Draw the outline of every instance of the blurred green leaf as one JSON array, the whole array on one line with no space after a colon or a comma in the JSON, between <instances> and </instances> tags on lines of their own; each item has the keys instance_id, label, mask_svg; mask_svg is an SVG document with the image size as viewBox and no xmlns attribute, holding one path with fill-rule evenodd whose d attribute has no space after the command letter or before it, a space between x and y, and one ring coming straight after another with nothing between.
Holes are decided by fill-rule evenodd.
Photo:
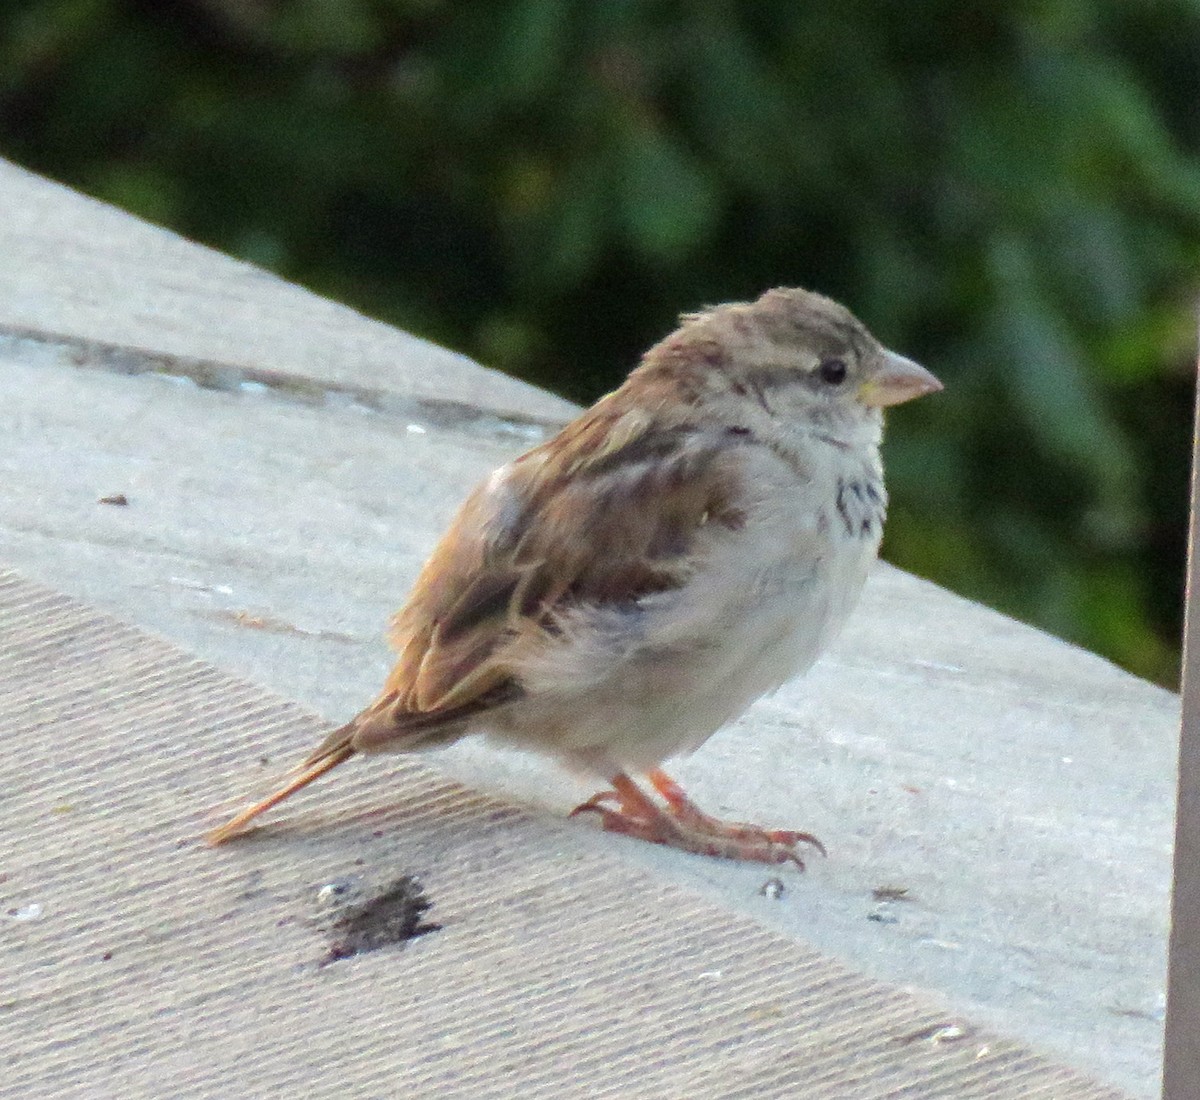
<instances>
[{"instance_id":1,"label":"blurred green leaf","mask_svg":"<svg viewBox=\"0 0 1200 1100\"><path fill-rule=\"evenodd\" d=\"M1032 245L1012 237L995 242L990 257L995 289L992 322L994 341L1008 370L1014 396L1022 410L1028 430L1048 452L1073 465L1097 487L1103 503L1109 508L1123 509L1133 497L1132 479L1134 464L1131 449L1100 397L1098 383L1087 374L1084 352L1038 286Z\"/></svg>"},{"instance_id":2,"label":"blurred green leaf","mask_svg":"<svg viewBox=\"0 0 1200 1100\"><path fill-rule=\"evenodd\" d=\"M659 131L649 127L637 127L626 134L623 145L619 180L620 210L629 242L634 249L649 259L660 262L676 260L697 247L712 230L718 210L718 194L712 178L695 159Z\"/></svg>"}]
</instances>

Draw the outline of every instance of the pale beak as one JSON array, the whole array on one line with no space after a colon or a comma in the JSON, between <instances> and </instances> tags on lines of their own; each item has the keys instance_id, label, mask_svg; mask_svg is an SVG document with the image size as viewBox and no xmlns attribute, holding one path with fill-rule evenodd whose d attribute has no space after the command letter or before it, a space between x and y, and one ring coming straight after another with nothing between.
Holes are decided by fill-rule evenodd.
<instances>
[{"instance_id":1,"label":"pale beak","mask_svg":"<svg viewBox=\"0 0 1200 1100\"><path fill-rule=\"evenodd\" d=\"M930 372L910 359L885 349L882 358L882 364L878 372L859 387L857 398L864 404L873 407L883 407L898 404L943 389L942 383Z\"/></svg>"}]
</instances>

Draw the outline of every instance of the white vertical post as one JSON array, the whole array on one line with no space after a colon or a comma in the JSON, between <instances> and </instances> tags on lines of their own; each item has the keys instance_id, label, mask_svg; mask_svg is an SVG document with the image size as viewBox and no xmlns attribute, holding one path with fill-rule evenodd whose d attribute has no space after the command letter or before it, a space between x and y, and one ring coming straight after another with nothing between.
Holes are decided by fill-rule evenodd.
<instances>
[{"instance_id":1,"label":"white vertical post","mask_svg":"<svg viewBox=\"0 0 1200 1100\"><path fill-rule=\"evenodd\" d=\"M1200 390L1198 386L1194 434L1183 658L1181 743L1179 761L1176 831L1163 1084L1163 1100L1200 1100Z\"/></svg>"}]
</instances>

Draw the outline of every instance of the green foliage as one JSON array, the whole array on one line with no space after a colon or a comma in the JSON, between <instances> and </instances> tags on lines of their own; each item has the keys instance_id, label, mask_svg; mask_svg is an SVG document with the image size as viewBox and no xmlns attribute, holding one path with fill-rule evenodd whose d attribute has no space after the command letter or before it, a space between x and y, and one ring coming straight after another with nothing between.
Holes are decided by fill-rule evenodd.
<instances>
[{"instance_id":1,"label":"green foliage","mask_svg":"<svg viewBox=\"0 0 1200 1100\"><path fill-rule=\"evenodd\" d=\"M894 500L886 553L896 562L1103 652L1137 672L1171 683L1176 675L1192 383L1193 306L1200 253L1200 117L1194 95L1200 63L1200 8L1194 0L988 0L982 4L675 0L254 0L31 0L0 24L0 145L7 155L134 211L579 399L611 386L681 310L783 284L812 285L846 301L890 344L928 363L948 383L945 394L894 415L888 454Z\"/></svg>"}]
</instances>

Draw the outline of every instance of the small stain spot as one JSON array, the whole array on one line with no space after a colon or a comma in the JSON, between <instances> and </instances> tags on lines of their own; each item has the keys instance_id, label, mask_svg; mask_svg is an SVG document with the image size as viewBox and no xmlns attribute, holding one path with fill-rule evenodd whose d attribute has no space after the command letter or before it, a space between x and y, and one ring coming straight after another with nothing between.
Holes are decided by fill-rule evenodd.
<instances>
[{"instance_id":1,"label":"small stain spot","mask_svg":"<svg viewBox=\"0 0 1200 1100\"><path fill-rule=\"evenodd\" d=\"M354 892L354 884L348 880L338 880L324 885L317 891L317 904L326 906L330 905L337 899L344 898Z\"/></svg>"},{"instance_id":2,"label":"small stain spot","mask_svg":"<svg viewBox=\"0 0 1200 1100\"><path fill-rule=\"evenodd\" d=\"M106 505L117 506L129 506L129 500L125 493L115 493L98 498L98 503Z\"/></svg>"},{"instance_id":3,"label":"small stain spot","mask_svg":"<svg viewBox=\"0 0 1200 1100\"><path fill-rule=\"evenodd\" d=\"M786 894L786 888L784 883L779 877L773 877L766 880L760 887L758 893L763 896L772 900L779 900Z\"/></svg>"},{"instance_id":4,"label":"small stain spot","mask_svg":"<svg viewBox=\"0 0 1200 1100\"><path fill-rule=\"evenodd\" d=\"M1107 1011L1112 1015L1123 1018L1147 1020L1162 1023L1163 1015L1135 1007L1108 1006Z\"/></svg>"},{"instance_id":5,"label":"small stain spot","mask_svg":"<svg viewBox=\"0 0 1200 1100\"><path fill-rule=\"evenodd\" d=\"M101 956L101 961L110 961L113 957L113 952L110 950L106 950Z\"/></svg>"},{"instance_id":6,"label":"small stain spot","mask_svg":"<svg viewBox=\"0 0 1200 1100\"><path fill-rule=\"evenodd\" d=\"M919 1042L928 1042L934 1045L950 1042L955 1042L969 1037L975 1033L972 1028L953 1022L942 1022L906 1035L896 1037L893 1041L903 1045Z\"/></svg>"},{"instance_id":7,"label":"small stain spot","mask_svg":"<svg viewBox=\"0 0 1200 1100\"><path fill-rule=\"evenodd\" d=\"M245 609L202 609L191 612L197 615L229 623L243 628L276 634L309 637L322 641L336 642L346 644L355 642L355 637L341 632L306 628L276 617L264 614L255 614Z\"/></svg>"},{"instance_id":8,"label":"small stain spot","mask_svg":"<svg viewBox=\"0 0 1200 1100\"><path fill-rule=\"evenodd\" d=\"M440 925L423 921L423 917L432 904L426 897L418 880L414 876L404 875L359 902L351 899L367 892L346 881L326 884L318 892L318 902L333 911L324 928L329 939L329 949L319 964L323 966L335 961L406 941L440 929Z\"/></svg>"},{"instance_id":9,"label":"small stain spot","mask_svg":"<svg viewBox=\"0 0 1200 1100\"><path fill-rule=\"evenodd\" d=\"M872 897L877 901L910 901L909 888L905 886L894 884L883 884L872 889Z\"/></svg>"},{"instance_id":10,"label":"small stain spot","mask_svg":"<svg viewBox=\"0 0 1200 1100\"><path fill-rule=\"evenodd\" d=\"M783 1006L777 1003L770 1003L751 1006L748 1010L748 1014L752 1019L761 1020L772 1020L782 1018L785 1014Z\"/></svg>"}]
</instances>

